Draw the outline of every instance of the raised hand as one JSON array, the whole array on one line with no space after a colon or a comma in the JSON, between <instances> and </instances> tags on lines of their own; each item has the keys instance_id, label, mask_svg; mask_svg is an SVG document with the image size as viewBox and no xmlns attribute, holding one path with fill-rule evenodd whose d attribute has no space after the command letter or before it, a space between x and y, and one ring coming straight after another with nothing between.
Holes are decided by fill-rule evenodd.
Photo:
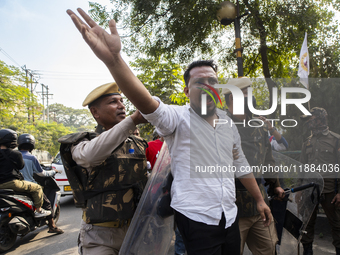
<instances>
[{"instance_id":1,"label":"raised hand","mask_svg":"<svg viewBox=\"0 0 340 255\"><path fill-rule=\"evenodd\" d=\"M81 8L76 9L86 22L83 22L72 10L67 10L67 13L71 18L73 22L83 37L86 42L90 47L97 57L105 63L109 67L114 66L116 58L120 56L121 44L120 38L116 28L116 24L114 20L110 20L109 25L110 30L111 34L108 33L102 28L93 21Z\"/></svg>"}]
</instances>

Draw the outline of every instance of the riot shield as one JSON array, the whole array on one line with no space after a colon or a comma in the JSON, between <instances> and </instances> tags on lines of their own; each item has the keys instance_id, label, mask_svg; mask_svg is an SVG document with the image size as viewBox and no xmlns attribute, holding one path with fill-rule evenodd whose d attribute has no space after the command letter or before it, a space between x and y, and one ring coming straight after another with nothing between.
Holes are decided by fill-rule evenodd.
<instances>
[{"instance_id":1,"label":"riot shield","mask_svg":"<svg viewBox=\"0 0 340 255\"><path fill-rule=\"evenodd\" d=\"M282 224L282 226L277 224L278 237L280 238L279 246L277 246L277 250L278 254L297 254L298 250L298 246L312 213L319 202L319 196L322 192L324 184L322 176L319 173L306 171L303 167L302 163L284 155L278 152L273 151L273 155L275 159L275 165L280 167L279 178L283 189L287 190L288 200L286 203L286 210L282 210L282 202L276 202L272 203L272 209L273 215L277 222ZM302 187L302 190L295 191L297 187ZM274 207L278 205L278 209Z\"/></svg>"},{"instance_id":2,"label":"riot shield","mask_svg":"<svg viewBox=\"0 0 340 255\"><path fill-rule=\"evenodd\" d=\"M298 245L300 241L313 211L317 205L319 196L322 192L323 188L323 179L319 173L315 172L307 172L303 167L302 163L273 150L273 156L275 160L276 169L274 169L279 175L281 187L286 190L287 197L286 201L280 201L273 199L270 201L272 213L275 219L279 242L276 248L277 250L277 254L286 255L298 254ZM246 246L243 255L252 254ZM298 187L302 187L302 190L294 191Z\"/></svg>"},{"instance_id":3,"label":"riot shield","mask_svg":"<svg viewBox=\"0 0 340 255\"><path fill-rule=\"evenodd\" d=\"M119 253L121 255L156 255L154 254L160 255L167 254L174 232L174 221L173 216L166 216L161 217L159 214L159 203L164 198L170 198L168 191L165 187L169 187L168 179L167 177L170 173L170 156L165 141L163 145L153 169L151 176L147 183L125 238Z\"/></svg>"}]
</instances>

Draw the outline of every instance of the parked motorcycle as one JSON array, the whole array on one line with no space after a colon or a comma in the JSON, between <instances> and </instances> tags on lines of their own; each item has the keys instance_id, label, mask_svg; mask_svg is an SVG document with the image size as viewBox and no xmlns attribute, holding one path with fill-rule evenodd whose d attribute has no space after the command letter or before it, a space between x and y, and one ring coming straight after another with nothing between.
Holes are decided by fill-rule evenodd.
<instances>
[{"instance_id":1,"label":"parked motorcycle","mask_svg":"<svg viewBox=\"0 0 340 255\"><path fill-rule=\"evenodd\" d=\"M37 228L48 224L46 217L36 218L34 216L35 207L34 206L32 197L27 193L23 193L15 192L10 189L2 189L0 192L0 252L5 252L12 248L18 235L22 237ZM57 223L60 213L60 199L61 195L59 187L53 177L42 177L35 175L34 178L44 189L45 194L51 202L53 220Z\"/></svg>"}]
</instances>

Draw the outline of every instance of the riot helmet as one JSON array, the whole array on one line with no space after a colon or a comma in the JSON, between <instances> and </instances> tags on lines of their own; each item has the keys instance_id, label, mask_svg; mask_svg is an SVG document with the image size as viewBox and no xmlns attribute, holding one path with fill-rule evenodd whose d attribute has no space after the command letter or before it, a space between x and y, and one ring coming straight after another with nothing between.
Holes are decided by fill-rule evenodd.
<instances>
[{"instance_id":1,"label":"riot helmet","mask_svg":"<svg viewBox=\"0 0 340 255\"><path fill-rule=\"evenodd\" d=\"M33 135L29 134L23 134L18 137L18 149L21 150L27 150L31 152L35 147L35 139Z\"/></svg>"},{"instance_id":2,"label":"riot helmet","mask_svg":"<svg viewBox=\"0 0 340 255\"><path fill-rule=\"evenodd\" d=\"M328 117L327 111L323 108L319 107L315 107L310 110L311 115L302 115L300 118L305 121L304 125L309 129L307 130L311 130L313 134L318 134L328 130L328 122L327 115Z\"/></svg>"},{"instance_id":3,"label":"riot helmet","mask_svg":"<svg viewBox=\"0 0 340 255\"><path fill-rule=\"evenodd\" d=\"M1 129L0 132L0 145L3 145L9 148L15 148L17 145L17 133L14 131L10 129Z\"/></svg>"}]
</instances>

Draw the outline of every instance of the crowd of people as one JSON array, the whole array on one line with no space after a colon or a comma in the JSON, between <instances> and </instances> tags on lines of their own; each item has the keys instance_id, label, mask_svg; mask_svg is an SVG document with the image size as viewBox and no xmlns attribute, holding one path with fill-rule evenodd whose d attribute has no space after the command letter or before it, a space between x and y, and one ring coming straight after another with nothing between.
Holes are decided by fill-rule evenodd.
<instances>
[{"instance_id":1,"label":"crowd of people","mask_svg":"<svg viewBox=\"0 0 340 255\"><path fill-rule=\"evenodd\" d=\"M149 92L133 73L120 55L121 45L114 20L109 22L110 34L100 27L82 10L77 9L85 22L71 10L67 11L75 25L98 58L107 66L115 82L104 84L91 91L82 104L88 107L98 125L96 131L71 134L58 139L62 145L60 153L72 188L82 191L74 198L83 208L82 222L78 240L79 254L118 254L150 172L154 167L163 142L166 142L171 158L171 173L173 177L171 188L171 205L176 225L176 254L207 254L212 255L243 254L245 243L253 254L275 255L278 239L275 223L269 205L268 194L281 200L286 196L277 172L263 175L259 172L253 173L250 167L241 172L243 166L275 165L272 150L280 151L289 149L287 141L273 125L263 117L258 117L258 122L249 127L237 125L215 125L215 119L229 120L229 123L247 121L253 117L247 108L242 115L234 114L233 95L229 89L222 90L228 110L224 111L217 108L213 98L206 97L206 111L202 114L201 99L205 89L209 89L218 83L217 66L212 60L199 60L189 64L184 74L185 87L184 92L191 102L184 106L166 105L157 96L151 96ZM26 135L26 146L19 144L20 152L12 150L17 144L16 132L8 130L0 130L0 187L24 190L33 194L37 217L48 214L48 210L40 208L45 200L41 189L32 178L33 171L45 176L56 174L39 169L31 154L32 136ZM302 164L338 164L340 153L339 135L329 130L326 109L315 107L310 110L311 115L301 117L312 134L302 145L301 160ZM336 250L336 254L340 254L340 185L335 177L323 176L325 184L320 202L332 227L333 244ZM316 207L301 240L305 255L313 254L312 248L317 208ZM148 122L154 126L153 141L148 143L141 137L137 125ZM249 78L229 79L228 83L241 89L247 103L247 88L253 85ZM236 171L196 171L198 166L233 166ZM122 92L137 109L132 115L126 116ZM64 232L51 221L48 230L55 234ZM23 173L26 181L19 174L20 168Z\"/></svg>"}]
</instances>

